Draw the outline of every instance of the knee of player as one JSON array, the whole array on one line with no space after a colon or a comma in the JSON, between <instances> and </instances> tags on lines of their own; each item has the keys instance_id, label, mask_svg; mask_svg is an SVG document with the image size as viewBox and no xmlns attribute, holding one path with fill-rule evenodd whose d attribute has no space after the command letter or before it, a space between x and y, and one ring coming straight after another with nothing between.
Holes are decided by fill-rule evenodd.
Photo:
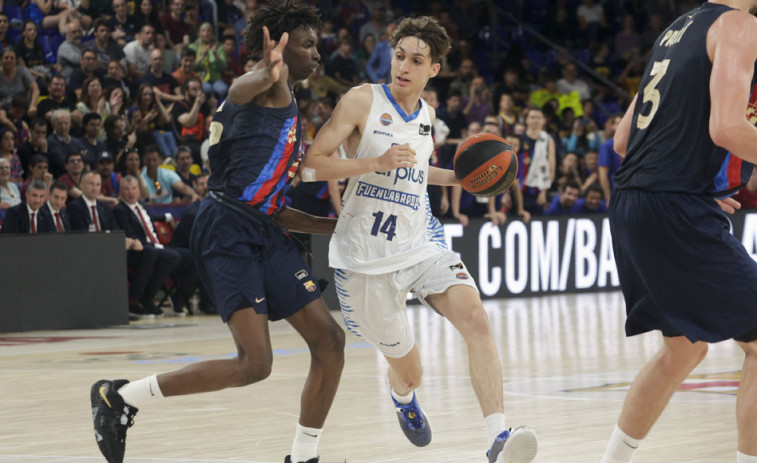
<instances>
[{"instance_id":1,"label":"knee of player","mask_svg":"<svg viewBox=\"0 0 757 463\"><path fill-rule=\"evenodd\" d=\"M457 325L461 333L466 338L473 337L480 339L491 335L489 320L488 316L480 301L472 301L464 305L459 309L465 312L461 318L463 322Z\"/></svg>"},{"instance_id":2,"label":"knee of player","mask_svg":"<svg viewBox=\"0 0 757 463\"><path fill-rule=\"evenodd\" d=\"M317 357L327 357L334 361L334 360L343 361L344 357L345 339L345 333L335 322L328 330L324 332L319 336L318 340L310 345L311 353Z\"/></svg>"},{"instance_id":3,"label":"knee of player","mask_svg":"<svg viewBox=\"0 0 757 463\"><path fill-rule=\"evenodd\" d=\"M417 389L422 384L423 371L422 367L418 367L418 369L408 376L402 379L408 389L413 390Z\"/></svg>"},{"instance_id":4,"label":"knee of player","mask_svg":"<svg viewBox=\"0 0 757 463\"><path fill-rule=\"evenodd\" d=\"M709 346L706 342L701 342L692 343L682 336L675 338L668 338L667 346L668 348L663 358L667 361L671 368L693 368L701 362L707 354Z\"/></svg>"},{"instance_id":5,"label":"knee of player","mask_svg":"<svg viewBox=\"0 0 757 463\"><path fill-rule=\"evenodd\" d=\"M395 370L396 379L400 381L403 386L408 389L413 390L417 389L422 384L423 370L423 366L419 363L416 365L412 365L412 367L406 367L400 371Z\"/></svg>"},{"instance_id":6,"label":"knee of player","mask_svg":"<svg viewBox=\"0 0 757 463\"><path fill-rule=\"evenodd\" d=\"M265 360L253 361L241 361L241 367L239 371L239 381L238 379L239 386L244 386L259 382L269 377L272 369L272 361Z\"/></svg>"},{"instance_id":7,"label":"knee of player","mask_svg":"<svg viewBox=\"0 0 757 463\"><path fill-rule=\"evenodd\" d=\"M338 355L343 358L344 354L345 344L345 338L346 338L344 330L337 326L330 334L332 341L332 351Z\"/></svg>"},{"instance_id":8,"label":"knee of player","mask_svg":"<svg viewBox=\"0 0 757 463\"><path fill-rule=\"evenodd\" d=\"M757 340L749 342L740 342L742 341L737 342L744 352L746 356L746 361L757 361Z\"/></svg>"}]
</instances>

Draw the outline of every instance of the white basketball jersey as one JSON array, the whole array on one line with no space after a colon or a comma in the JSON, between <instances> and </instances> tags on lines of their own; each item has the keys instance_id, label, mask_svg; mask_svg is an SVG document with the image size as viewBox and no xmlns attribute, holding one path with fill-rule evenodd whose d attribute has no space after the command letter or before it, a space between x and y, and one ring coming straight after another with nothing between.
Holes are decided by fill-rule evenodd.
<instances>
[{"instance_id":1,"label":"white basketball jersey","mask_svg":"<svg viewBox=\"0 0 757 463\"><path fill-rule=\"evenodd\" d=\"M380 157L392 146L407 143L416 151L417 164L411 168L400 168L387 172L374 172L350 178L342 198L343 207L330 243L329 258L331 267L369 274L381 274L408 267L446 250L443 229L438 221L431 213L427 192L429 161L434 148L431 133L431 122L427 105L422 99L418 111L408 116L394 100L386 84L372 84L373 101L355 157L360 158Z\"/></svg>"}]
</instances>

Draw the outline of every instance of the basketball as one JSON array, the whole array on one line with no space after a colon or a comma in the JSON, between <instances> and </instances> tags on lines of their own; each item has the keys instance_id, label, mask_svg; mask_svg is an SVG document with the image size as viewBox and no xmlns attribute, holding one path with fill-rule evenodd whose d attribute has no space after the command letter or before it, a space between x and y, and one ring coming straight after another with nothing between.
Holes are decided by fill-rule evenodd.
<instances>
[{"instance_id":1,"label":"basketball","mask_svg":"<svg viewBox=\"0 0 757 463\"><path fill-rule=\"evenodd\" d=\"M503 138L489 133L479 133L468 138L461 143L456 151L453 163L456 178L460 181L461 187L468 192L478 196L489 197L503 193L513 182L516 177L518 169L517 157L512 148Z\"/></svg>"}]
</instances>

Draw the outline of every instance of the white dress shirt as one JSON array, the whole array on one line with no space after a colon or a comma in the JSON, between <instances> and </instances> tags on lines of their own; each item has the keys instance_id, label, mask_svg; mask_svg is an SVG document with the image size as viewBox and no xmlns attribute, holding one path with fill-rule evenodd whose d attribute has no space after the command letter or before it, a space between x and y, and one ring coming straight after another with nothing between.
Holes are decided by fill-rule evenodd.
<instances>
[{"instance_id":1,"label":"white dress shirt","mask_svg":"<svg viewBox=\"0 0 757 463\"><path fill-rule=\"evenodd\" d=\"M93 216L92 211L92 207L96 207L95 208L96 211L97 209L96 201L91 201L83 195L82 196L82 197L84 201L87 206L87 209L90 215L93 224L95 223L95 219L97 219L97 228L101 231L103 230L101 221L99 219L99 213L97 218Z\"/></svg>"},{"instance_id":2,"label":"white dress shirt","mask_svg":"<svg viewBox=\"0 0 757 463\"><path fill-rule=\"evenodd\" d=\"M151 234L158 241L158 235L153 225L149 214L146 209L138 203L131 204L127 203L128 207L130 208L142 225L143 228L148 239L148 241ZM154 243L156 248L161 249L163 248L163 245L159 242ZM138 211L141 211L142 216L144 219L144 223Z\"/></svg>"}]
</instances>

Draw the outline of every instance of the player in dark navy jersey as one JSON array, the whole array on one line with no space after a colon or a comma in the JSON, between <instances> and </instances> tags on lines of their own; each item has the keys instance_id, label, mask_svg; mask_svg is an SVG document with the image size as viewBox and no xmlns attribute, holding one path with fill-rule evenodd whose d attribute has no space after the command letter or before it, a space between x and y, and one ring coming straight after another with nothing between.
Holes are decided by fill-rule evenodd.
<instances>
[{"instance_id":1,"label":"player in dark navy jersey","mask_svg":"<svg viewBox=\"0 0 757 463\"><path fill-rule=\"evenodd\" d=\"M209 157L212 174L208 182L210 192L199 208L190 242L199 272L223 320L227 322L238 349L236 358L199 362L176 371L146 378L135 382L101 380L94 384L91 393L96 436L101 450L109 463L123 462L126 432L138 408L155 398L211 391L250 384L265 379L271 372L272 354L268 330L268 320L286 319L304 338L311 352L311 365L302 395L302 408L291 454L286 457L285 463L318 463L317 450L322 428L336 392L343 365L344 333L329 313L315 279L286 230L332 234L336 220L314 217L285 207L283 192L294 176L301 157L301 128L296 104L291 89L293 82L307 78L317 68L320 57L316 49L321 21L315 9L291 0L263 4L251 19L245 34L246 48L254 53L263 53L263 58L253 70L235 80L211 123Z\"/></svg>"},{"instance_id":2,"label":"player in dark navy jersey","mask_svg":"<svg viewBox=\"0 0 757 463\"><path fill-rule=\"evenodd\" d=\"M745 353L737 404L738 444L737 463L757 463L757 403L757 265L741 243L729 233L730 224L723 211L732 213L740 204L727 196L745 184L757 156L755 64L757 57L757 19L751 15L757 8L756 0L724 0L708 2L676 20L655 42L636 97L620 123L614 139L615 151L625 158L615 177L615 187L609 211L614 253L627 310L626 334L630 336L657 329L663 336L663 346L639 373L629 390L617 425L601 463L629 463L641 440L645 438L680 384L703 359L710 343L734 338ZM702 438L707 438L706 426Z\"/></svg>"}]
</instances>

